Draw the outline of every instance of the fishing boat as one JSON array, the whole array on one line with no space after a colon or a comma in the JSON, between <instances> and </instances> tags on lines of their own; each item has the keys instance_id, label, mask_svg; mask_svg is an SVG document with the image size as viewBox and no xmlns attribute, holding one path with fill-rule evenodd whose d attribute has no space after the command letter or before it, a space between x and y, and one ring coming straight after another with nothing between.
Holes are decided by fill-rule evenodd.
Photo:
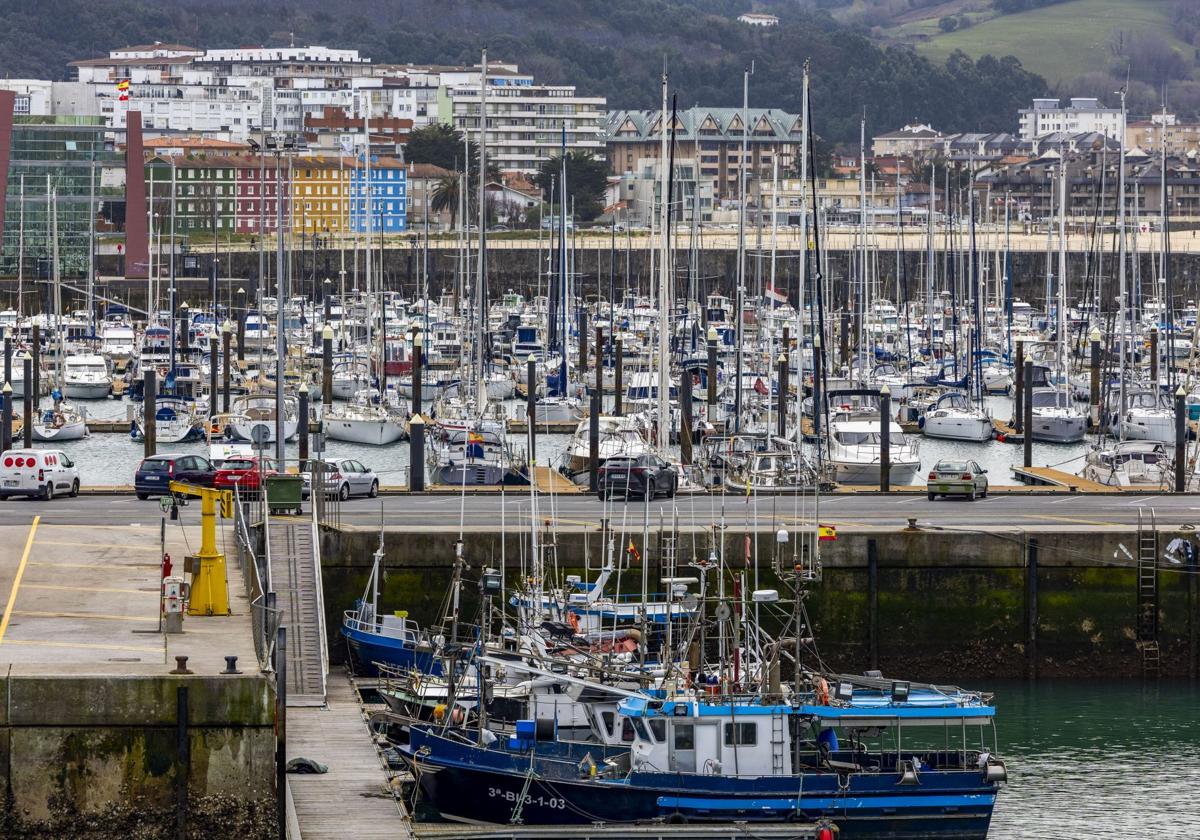
<instances>
[{"instance_id":1,"label":"fishing boat","mask_svg":"<svg viewBox=\"0 0 1200 840\"><path fill-rule=\"evenodd\" d=\"M379 665L406 672L413 668L420 673L437 675L441 673L441 663L435 656L434 641L423 633L417 623L408 618L407 612L396 612L390 615L380 615L378 606L380 566L384 555L381 538L363 596L357 602L355 608L344 612L341 630L357 673L370 676L379 675Z\"/></svg>"}]
</instances>

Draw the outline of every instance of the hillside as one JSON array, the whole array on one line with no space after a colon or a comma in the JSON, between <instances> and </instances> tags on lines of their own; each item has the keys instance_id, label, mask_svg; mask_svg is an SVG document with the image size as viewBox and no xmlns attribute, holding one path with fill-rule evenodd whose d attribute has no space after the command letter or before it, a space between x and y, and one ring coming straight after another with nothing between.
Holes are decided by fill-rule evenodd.
<instances>
[{"instance_id":1,"label":"hillside","mask_svg":"<svg viewBox=\"0 0 1200 840\"><path fill-rule=\"evenodd\" d=\"M239 0L50 0L11 11L0 37L0 71L10 76L66 77L68 60L100 55L117 46L158 40L206 46L307 43L357 48L376 61L477 62L480 47L487 46L492 58L515 61L545 81L575 83L583 92L604 94L612 107L655 107L659 101L658 80L665 55L680 104L740 105L742 69L755 62L750 104L799 110L802 61L812 58L814 107L818 130L834 140L857 139L859 116L865 106L871 131L891 129L914 118L961 129L997 130L1014 126L1014 110L1045 91L1045 82L1013 60L946 55L934 62L904 46L875 44L863 28L836 20L828 11L788 0L532 0L353 0L330 4L317 0L247 4ZM765 31L736 23L736 15L753 8L777 13L782 25Z\"/></svg>"},{"instance_id":2,"label":"hillside","mask_svg":"<svg viewBox=\"0 0 1200 840\"><path fill-rule=\"evenodd\" d=\"M870 32L881 41L910 44L932 61L942 61L957 50L976 57L987 53L1015 55L1026 68L1043 76L1062 95L1094 95L1109 99L1124 82L1127 72L1131 80L1130 105L1136 111L1149 111L1159 104L1165 83L1171 107L1193 115L1200 112L1200 63L1196 60L1200 41L1200 23L1195 3L1184 0L1072 0L1002 15L993 0L947 0L876 21ZM868 9L850 4L838 13L844 19L862 19Z\"/></svg>"}]
</instances>

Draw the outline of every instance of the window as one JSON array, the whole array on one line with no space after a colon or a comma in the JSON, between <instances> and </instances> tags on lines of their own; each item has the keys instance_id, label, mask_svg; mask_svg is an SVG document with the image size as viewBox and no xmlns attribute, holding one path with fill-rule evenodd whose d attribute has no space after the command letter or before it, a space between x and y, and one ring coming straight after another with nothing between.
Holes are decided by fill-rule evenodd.
<instances>
[{"instance_id":1,"label":"window","mask_svg":"<svg viewBox=\"0 0 1200 840\"><path fill-rule=\"evenodd\" d=\"M694 739L694 725L689 723L676 723L673 725L674 737L674 749L679 750L692 750L695 748Z\"/></svg>"},{"instance_id":2,"label":"window","mask_svg":"<svg viewBox=\"0 0 1200 840\"><path fill-rule=\"evenodd\" d=\"M631 719L626 717L622 719L621 741L628 743L634 741L634 731Z\"/></svg>"},{"instance_id":3,"label":"window","mask_svg":"<svg viewBox=\"0 0 1200 840\"><path fill-rule=\"evenodd\" d=\"M757 743L757 723L724 723L724 743L728 746L751 746Z\"/></svg>"},{"instance_id":4,"label":"window","mask_svg":"<svg viewBox=\"0 0 1200 840\"><path fill-rule=\"evenodd\" d=\"M601 713L601 722L607 736L611 736L614 732L615 713L611 711L605 711Z\"/></svg>"},{"instance_id":5,"label":"window","mask_svg":"<svg viewBox=\"0 0 1200 840\"><path fill-rule=\"evenodd\" d=\"M665 742L666 738L665 730L666 722L663 718L652 718L648 721L650 729L653 734L656 741L660 743Z\"/></svg>"}]
</instances>

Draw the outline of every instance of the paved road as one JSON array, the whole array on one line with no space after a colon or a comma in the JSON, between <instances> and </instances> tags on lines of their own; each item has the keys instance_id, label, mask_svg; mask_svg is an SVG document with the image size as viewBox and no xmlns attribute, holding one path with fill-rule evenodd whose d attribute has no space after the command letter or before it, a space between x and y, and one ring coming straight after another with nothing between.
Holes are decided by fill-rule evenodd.
<instances>
[{"instance_id":1,"label":"paved road","mask_svg":"<svg viewBox=\"0 0 1200 840\"><path fill-rule=\"evenodd\" d=\"M927 527L991 528L1012 527L1054 530L1077 528L1126 528L1137 524L1138 510L1154 510L1159 526L1200 525L1200 495L1142 495L1133 494L1089 496L1060 494L991 496L972 503L955 499L930 502L922 495L849 495L821 497L820 520L846 529L904 527L911 517ZM708 527L723 520L727 526L759 525L764 528L812 520L811 498L802 505L792 498L688 497L650 503L603 503L590 496L538 497L538 519L555 518L566 526L597 527L606 515L614 525L639 523L648 515L651 527L675 514L683 527ZM378 527L381 520L389 527L413 529L457 527L461 519L469 527L499 528L502 521L510 528L524 528L529 522L530 500L528 494L517 491L504 495L474 495L463 501L457 496L395 496L350 501L341 505L341 522L360 527ZM13 499L0 504L0 525L28 524L37 513L46 524L148 525L158 522L162 514L157 500L139 501L131 496L85 496L47 502ZM200 515L197 502L183 512L188 522Z\"/></svg>"}]
</instances>

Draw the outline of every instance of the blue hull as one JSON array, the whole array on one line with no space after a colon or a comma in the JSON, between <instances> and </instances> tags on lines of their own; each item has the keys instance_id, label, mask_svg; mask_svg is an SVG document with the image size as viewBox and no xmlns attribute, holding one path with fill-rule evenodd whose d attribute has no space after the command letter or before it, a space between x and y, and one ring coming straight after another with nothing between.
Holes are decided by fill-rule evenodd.
<instances>
[{"instance_id":1,"label":"blue hull","mask_svg":"<svg viewBox=\"0 0 1200 840\"><path fill-rule=\"evenodd\" d=\"M417 670L424 674L442 675L441 663L430 653L417 651L403 640L389 637L352 628L342 625L342 635L346 638L357 674L365 676L379 676L378 668L373 663L381 663L402 670Z\"/></svg>"},{"instance_id":2,"label":"blue hull","mask_svg":"<svg viewBox=\"0 0 1200 840\"><path fill-rule=\"evenodd\" d=\"M417 774L425 797L446 817L463 821L508 824L525 790L520 817L527 824L631 823L665 819L690 822L775 822L830 820L837 826L840 838L986 838L996 795L994 786L983 781L980 771L923 772L920 785L898 787L899 775L892 773L851 775L848 788L840 788L838 774L809 772L800 777L732 777L635 772L626 779L583 779L555 772L555 766L575 767L576 753L592 752L597 764L604 748L590 744L538 744L539 756L548 746L558 761L534 765L536 777L527 782L530 765L529 753L452 742L415 727L401 754L410 762L423 746L431 751L417 760L422 771Z\"/></svg>"}]
</instances>

